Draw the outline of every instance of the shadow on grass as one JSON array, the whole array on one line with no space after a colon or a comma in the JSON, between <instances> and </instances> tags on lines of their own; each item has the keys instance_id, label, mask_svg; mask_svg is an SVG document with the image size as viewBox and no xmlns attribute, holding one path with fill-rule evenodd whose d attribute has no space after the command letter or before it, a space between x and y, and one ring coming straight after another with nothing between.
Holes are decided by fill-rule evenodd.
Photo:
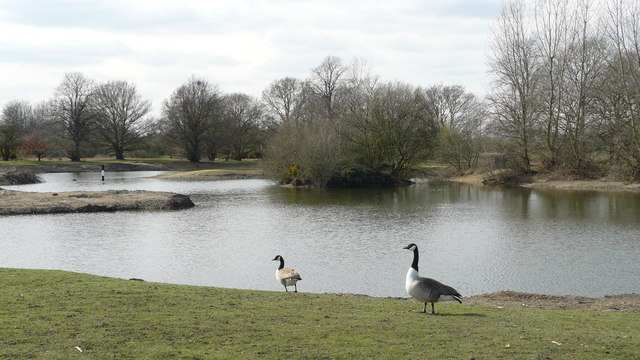
<instances>
[{"instance_id":1,"label":"shadow on grass","mask_svg":"<svg viewBox=\"0 0 640 360\"><path fill-rule=\"evenodd\" d=\"M485 317L488 316L484 314L472 313L436 313L435 315L430 313L431 312L424 313L420 311L411 311L417 314L421 314L427 316L432 316L441 317L439 316L446 317Z\"/></svg>"},{"instance_id":2,"label":"shadow on grass","mask_svg":"<svg viewBox=\"0 0 640 360\"><path fill-rule=\"evenodd\" d=\"M472 313L451 313L453 314L446 313L442 314L438 313L434 316L459 317L484 317L488 316L484 314Z\"/></svg>"}]
</instances>

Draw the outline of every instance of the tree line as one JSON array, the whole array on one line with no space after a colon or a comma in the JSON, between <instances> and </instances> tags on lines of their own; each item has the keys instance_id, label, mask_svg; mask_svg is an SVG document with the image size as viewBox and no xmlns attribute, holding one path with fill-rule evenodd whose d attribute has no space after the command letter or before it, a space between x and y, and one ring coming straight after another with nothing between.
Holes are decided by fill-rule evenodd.
<instances>
[{"instance_id":1,"label":"tree line","mask_svg":"<svg viewBox=\"0 0 640 360\"><path fill-rule=\"evenodd\" d=\"M391 184L408 179L417 165L435 149L439 131L445 128L464 141L480 139L484 109L482 102L462 87L439 85L424 89L399 82L381 82L361 59L345 65L339 57L327 56L304 80L288 77L272 81L258 98L239 93L223 94L218 86L204 79L193 77L177 88L162 104L161 116L150 117L151 103L140 95L135 85L124 81L111 81L98 84L80 73L67 73L50 100L33 105L25 101L13 100L4 105L0 119L0 152L4 161L23 155L63 157L76 161L99 154L108 154L117 158L168 155L183 156L191 162L221 158L239 160L250 157L266 157L267 171L276 178L285 183L345 186L362 186L376 184ZM481 148L475 147L462 154L455 163L457 167L472 166Z\"/></svg>"},{"instance_id":2,"label":"tree line","mask_svg":"<svg viewBox=\"0 0 640 360\"><path fill-rule=\"evenodd\" d=\"M121 81L97 84L78 73L66 74L52 100L33 106L20 100L5 104L0 121L0 150L4 160L21 153L63 155L75 160L104 151L122 160L126 154L148 156L176 154L196 163L202 159L264 157L267 172L283 183L329 186L362 186L399 184L416 175L425 159L443 161L460 174L479 168L508 167L523 175L543 171L565 176L594 177L608 174L640 180L640 5L633 1L538 0L533 3L517 0L506 3L492 26L488 56L492 81L487 97L482 99L458 85L416 86L398 81L382 81L363 60L356 59L347 64L336 56L328 56L303 79L286 77L272 81L257 98L242 94L224 94L214 83L194 77L178 87L163 103L160 117L149 118L150 102L141 98L134 85Z\"/></svg>"},{"instance_id":3,"label":"tree line","mask_svg":"<svg viewBox=\"0 0 640 360\"><path fill-rule=\"evenodd\" d=\"M511 166L525 173L531 173L534 156L540 157L543 171L555 171L576 177L595 177L607 174L615 174L636 180L640 179L640 6L637 1L539 0L533 2L513 1L505 5L492 30L489 60L493 80L492 89L487 98L490 133L500 138L503 152L510 155Z\"/></svg>"},{"instance_id":4,"label":"tree line","mask_svg":"<svg viewBox=\"0 0 640 360\"><path fill-rule=\"evenodd\" d=\"M163 102L161 118L151 117L151 102L140 95L135 85L125 81L110 81L98 84L80 73L73 72L65 74L52 99L33 105L25 101L13 100L4 105L0 118L0 154L5 161L24 155L57 157L67 157L73 161L99 154L107 154L121 160L128 156L144 157L179 154L194 162L200 161L204 156L213 159L218 155L236 159L252 156L260 150L260 124L262 114L257 100L243 94L222 94L218 88L205 80L193 78L177 88L171 96Z\"/></svg>"},{"instance_id":5,"label":"tree line","mask_svg":"<svg viewBox=\"0 0 640 360\"><path fill-rule=\"evenodd\" d=\"M329 57L319 66L313 69L308 80L285 79L272 83L269 105L281 119L279 130L268 144L269 161L285 182L355 186L401 182L415 175L420 163L432 158L447 163L460 174L474 169L510 168L517 174L529 175L539 171L555 176L575 178L595 178L609 176L630 180L640 180L640 2L627 0L539 0L533 1L515 0L505 4L492 25L488 50L488 59L492 81L487 96L481 100L460 86L434 85L425 88L399 82L383 82L360 60L344 66L339 58Z\"/></svg>"}]
</instances>

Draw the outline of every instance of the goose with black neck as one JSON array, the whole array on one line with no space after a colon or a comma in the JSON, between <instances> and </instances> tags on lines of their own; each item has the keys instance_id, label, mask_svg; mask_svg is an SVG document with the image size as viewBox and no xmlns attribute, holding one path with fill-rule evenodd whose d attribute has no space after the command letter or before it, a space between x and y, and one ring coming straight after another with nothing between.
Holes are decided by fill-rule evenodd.
<instances>
[{"instance_id":1,"label":"goose with black neck","mask_svg":"<svg viewBox=\"0 0 640 360\"><path fill-rule=\"evenodd\" d=\"M277 255L272 261L279 261L280 263L278 268L276 271L276 279L285 287L285 291L288 292L287 286L294 286L294 292L297 292L297 282L302 280L300 275L293 269L284 267L284 260L281 255Z\"/></svg>"},{"instance_id":2,"label":"goose with black neck","mask_svg":"<svg viewBox=\"0 0 640 360\"><path fill-rule=\"evenodd\" d=\"M412 243L403 248L414 252L414 255L412 264L408 271L406 276L405 287L408 294L417 301L424 303L422 314L426 312L427 303L431 303L431 314L435 315L434 302L449 301L455 300L462 304L461 300L462 296L455 289L430 278L420 277L418 272L419 252L416 244Z\"/></svg>"}]
</instances>

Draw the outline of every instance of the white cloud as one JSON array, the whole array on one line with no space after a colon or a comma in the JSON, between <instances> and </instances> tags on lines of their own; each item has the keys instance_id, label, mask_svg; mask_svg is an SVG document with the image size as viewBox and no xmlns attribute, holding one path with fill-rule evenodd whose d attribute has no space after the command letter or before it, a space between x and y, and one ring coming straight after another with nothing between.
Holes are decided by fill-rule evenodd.
<instances>
[{"instance_id":1,"label":"white cloud","mask_svg":"<svg viewBox=\"0 0 640 360\"><path fill-rule=\"evenodd\" d=\"M79 71L98 81L121 79L135 83L142 95L153 100L156 111L173 90L193 75L206 78L219 85L223 92L243 92L257 96L271 81L286 76L303 78L328 55L341 56L346 63L355 57L367 60L373 71L384 80L397 80L423 86L439 83L460 84L482 96L486 79L485 43L491 21L498 13L502 0L432 1L408 0L389 1L251 0L219 1L144 0L128 1L52 0L44 2L0 0L0 106L13 99L23 99L35 102L48 99L66 71Z\"/></svg>"}]
</instances>

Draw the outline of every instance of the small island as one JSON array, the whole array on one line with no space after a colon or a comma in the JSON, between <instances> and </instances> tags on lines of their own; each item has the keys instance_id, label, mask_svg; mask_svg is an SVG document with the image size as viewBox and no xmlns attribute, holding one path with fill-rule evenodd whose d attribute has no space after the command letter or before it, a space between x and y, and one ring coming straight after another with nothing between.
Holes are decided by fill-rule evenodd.
<instances>
[{"instance_id":1,"label":"small island","mask_svg":"<svg viewBox=\"0 0 640 360\"><path fill-rule=\"evenodd\" d=\"M48 192L37 193L8 190L0 188L0 215L13 215L36 214L110 212L128 210L153 210L184 209L193 207L194 203L188 196L169 192L147 191L138 190L134 191L121 190L60 192L56 193Z\"/></svg>"}]
</instances>

